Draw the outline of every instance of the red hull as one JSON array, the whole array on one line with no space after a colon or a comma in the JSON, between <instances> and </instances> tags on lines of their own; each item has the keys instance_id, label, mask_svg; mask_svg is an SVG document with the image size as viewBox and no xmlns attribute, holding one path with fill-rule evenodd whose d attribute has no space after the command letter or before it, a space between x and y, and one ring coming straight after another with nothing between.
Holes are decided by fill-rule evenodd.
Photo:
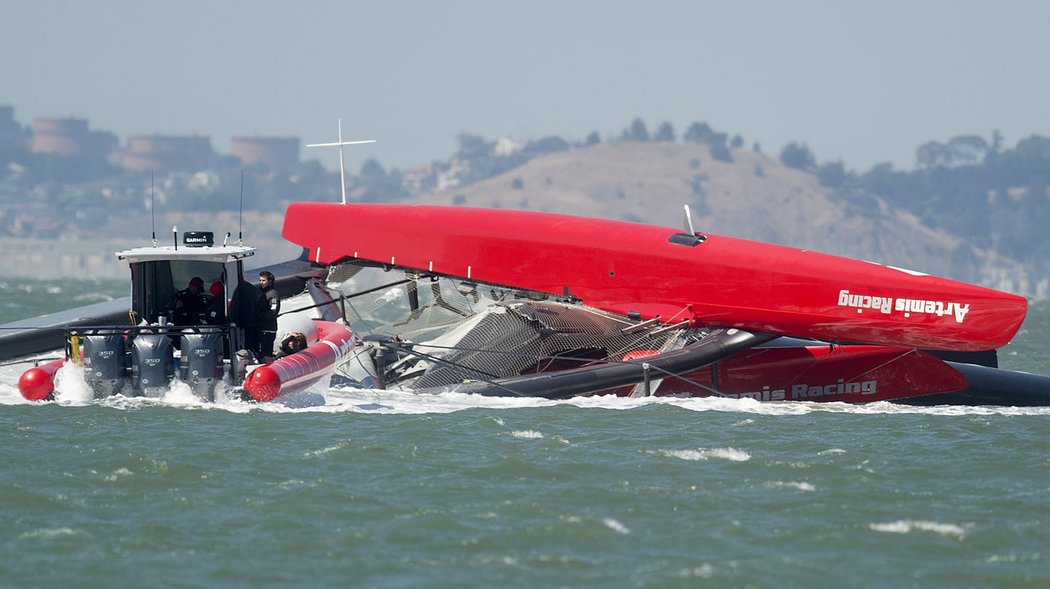
<instances>
[{"instance_id":1,"label":"red hull","mask_svg":"<svg viewBox=\"0 0 1050 589\"><path fill-rule=\"evenodd\" d=\"M917 396L964 391L969 384L965 376L938 358L918 350L876 346L821 346L756 348L735 354L709 368L684 375L683 379L667 378L657 391L657 395L677 395L706 396L714 394L738 398L751 398L761 401L806 401L864 403L902 399Z\"/></svg>"},{"instance_id":2,"label":"red hull","mask_svg":"<svg viewBox=\"0 0 1050 589\"><path fill-rule=\"evenodd\" d=\"M964 283L875 264L798 249L709 234L702 244L692 247L668 242L675 229L630 223L534 212L448 207L359 204L295 203L286 212L283 237L308 249L311 260L323 264L354 258L557 295L571 294L591 306L617 313L638 312L644 318L658 316L665 322L690 321L693 326L721 326L825 340L950 350L982 350L1003 347L1014 335L1025 317L1028 302L1022 297Z\"/></svg>"}]
</instances>

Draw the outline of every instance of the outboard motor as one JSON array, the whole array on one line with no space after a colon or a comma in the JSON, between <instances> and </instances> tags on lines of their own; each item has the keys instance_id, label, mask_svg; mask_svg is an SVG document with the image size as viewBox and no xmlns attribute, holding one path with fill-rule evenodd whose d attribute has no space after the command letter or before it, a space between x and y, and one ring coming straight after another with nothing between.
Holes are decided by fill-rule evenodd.
<instances>
[{"instance_id":1,"label":"outboard motor","mask_svg":"<svg viewBox=\"0 0 1050 589\"><path fill-rule=\"evenodd\" d=\"M180 379L191 387L195 395L206 401L214 401L214 390L216 383L223 377L223 338L220 330L213 328L196 328L183 330L180 347L182 353L180 365Z\"/></svg>"},{"instance_id":2,"label":"outboard motor","mask_svg":"<svg viewBox=\"0 0 1050 589\"><path fill-rule=\"evenodd\" d=\"M132 384L136 392L140 395L151 397L159 397L166 391L174 375L173 345L169 336L165 334L141 334L134 338L132 346Z\"/></svg>"},{"instance_id":3,"label":"outboard motor","mask_svg":"<svg viewBox=\"0 0 1050 589\"><path fill-rule=\"evenodd\" d=\"M85 381L94 392L94 397L98 399L121 393L127 376L126 365L126 354L123 333L91 333L80 336Z\"/></svg>"}]
</instances>

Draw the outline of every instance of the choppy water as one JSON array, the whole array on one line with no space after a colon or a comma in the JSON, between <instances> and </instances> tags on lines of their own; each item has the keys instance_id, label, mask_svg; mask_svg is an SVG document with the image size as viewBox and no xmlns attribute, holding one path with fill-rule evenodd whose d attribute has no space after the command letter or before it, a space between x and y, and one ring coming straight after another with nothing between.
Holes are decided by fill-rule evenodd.
<instances>
[{"instance_id":1,"label":"choppy water","mask_svg":"<svg viewBox=\"0 0 1050 589\"><path fill-rule=\"evenodd\" d=\"M323 392L324 404L304 408L224 402L204 406L176 388L162 401L120 398L89 404L68 393L59 403L29 404L20 398L14 384L23 366L0 365L0 585L15 587L62 586L251 587L265 586L438 587L1050 587L1050 409L819 405L719 399L674 400L582 399L570 402L383 393L334 388ZM1050 332L1050 306L1035 305L1022 333L1001 358L1003 366L1045 373L1050 367L1044 345ZM1 322L40 312L36 297L15 294L4 286L4 306L33 312L3 316ZM123 294L118 286L100 285L100 296Z\"/></svg>"}]
</instances>

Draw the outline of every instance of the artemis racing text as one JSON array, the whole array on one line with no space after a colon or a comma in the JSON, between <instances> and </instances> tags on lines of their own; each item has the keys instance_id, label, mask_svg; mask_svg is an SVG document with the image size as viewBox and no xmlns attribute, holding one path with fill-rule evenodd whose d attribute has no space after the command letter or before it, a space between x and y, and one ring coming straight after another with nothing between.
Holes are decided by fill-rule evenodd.
<instances>
[{"instance_id":1,"label":"artemis racing text","mask_svg":"<svg viewBox=\"0 0 1050 589\"><path fill-rule=\"evenodd\" d=\"M893 312L902 312L905 318L910 317L912 313L922 313L935 315L939 317L948 316L953 317L957 323L962 323L970 309L969 303L962 303L919 299L897 298L855 294L844 289L839 292L838 305L857 309L858 313L862 313L864 309L872 309L888 315Z\"/></svg>"},{"instance_id":2,"label":"artemis racing text","mask_svg":"<svg viewBox=\"0 0 1050 589\"><path fill-rule=\"evenodd\" d=\"M864 395L873 395L877 393L877 380L849 382L839 379L836 383L824 385L813 385L802 383L793 384L785 388L772 388L766 385L759 391L747 392L725 395L736 398L750 398L762 401L806 400L832 396L851 395L857 394Z\"/></svg>"}]
</instances>

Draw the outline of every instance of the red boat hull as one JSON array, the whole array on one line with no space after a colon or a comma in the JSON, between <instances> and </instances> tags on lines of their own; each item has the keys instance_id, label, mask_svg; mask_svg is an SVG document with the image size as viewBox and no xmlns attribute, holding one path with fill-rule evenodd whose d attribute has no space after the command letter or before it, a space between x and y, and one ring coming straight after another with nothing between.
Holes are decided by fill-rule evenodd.
<instances>
[{"instance_id":1,"label":"red boat hull","mask_svg":"<svg viewBox=\"0 0 1050 589\"><path fill-rule=\"evenodd\" d=\"M942 278L816 252L708 234L700 245L690 246L668 241L678 231L670 228L536 212L450 207L364 204L293 203L286 212L283 237L306 248L312 261L325 264L356 258L492 284L576 297L589 306L623 314L633 312L669 323L688 320L692 326L735 327L753 331L837 341L949 350L986 350L1004 346L1017 331L1026 315L1027 301L1022 297Z\"/></svg>"},{"instance_id":2,"label":"red boat hull","mask_svg":"<svg viewBox=\"0 0 1050 589\"><path fill-rule=\"evenodd\" d=\"M665 379L657 391L657 395L723 396L737 398L750 398L761 401L805 401L863 403L898 400L912 397L964 391L970 386L965 376L935 356L917 350L879 346L815 346L755 348L738 353L708 368L676 378Z\"/></svg>"}]
</instances>

